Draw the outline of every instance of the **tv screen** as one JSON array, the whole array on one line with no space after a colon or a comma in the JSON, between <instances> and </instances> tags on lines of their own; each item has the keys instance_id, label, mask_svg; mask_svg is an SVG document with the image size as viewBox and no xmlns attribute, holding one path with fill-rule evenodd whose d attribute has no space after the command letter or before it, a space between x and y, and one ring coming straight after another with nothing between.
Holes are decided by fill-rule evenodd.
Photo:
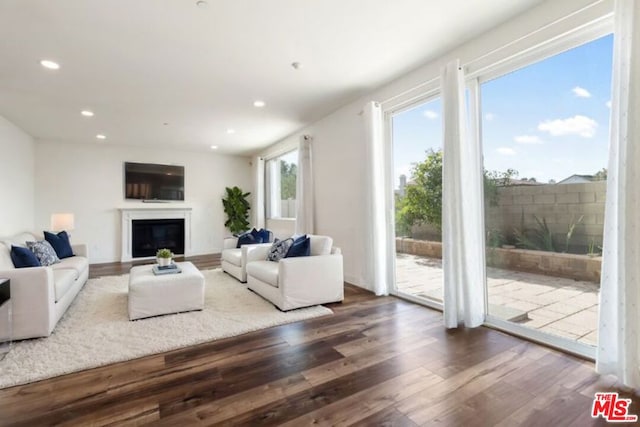
<instances>
[{"instance_id":1,"label":"tv screen","mask_svg":"<svg viewBox=\"0 0 640 427\"><path fill-rule=\"evenodd\" d=\"M184 166L182 166L141 163L125 162L125 199L169 201L184 201Z\"/></svg>"}]
</instances>

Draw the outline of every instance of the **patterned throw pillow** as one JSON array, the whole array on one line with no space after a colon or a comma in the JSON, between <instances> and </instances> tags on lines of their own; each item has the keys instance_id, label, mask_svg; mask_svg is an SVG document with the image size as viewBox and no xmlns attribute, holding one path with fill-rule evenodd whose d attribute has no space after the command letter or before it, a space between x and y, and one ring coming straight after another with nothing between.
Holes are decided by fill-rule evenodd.
<instances>
[{"instance_id":1,"label":"patterned throw pillow","mask_svg":"<svg viewBox=\"0 0 640 427\"><path fill-rule=\"evenodd\" d=\"M48 266L60 262L60 260L52 246L45 239L44 241L30 242L26 242L27 247L34 253L40 262L41 266Z\"/></svg>"},{"instance_id":2,"label":"patterned throw pillow","mask_svg":"<svg viewBox=\"0 0 640 427\"><path fill-rule=\"evenodd\" d=\"M266 260L271 261L278 262L280 259L284 258L293 243L293 238L288 238L283 240L276 239L269 250Z\"/></svg>"}]
</instances>

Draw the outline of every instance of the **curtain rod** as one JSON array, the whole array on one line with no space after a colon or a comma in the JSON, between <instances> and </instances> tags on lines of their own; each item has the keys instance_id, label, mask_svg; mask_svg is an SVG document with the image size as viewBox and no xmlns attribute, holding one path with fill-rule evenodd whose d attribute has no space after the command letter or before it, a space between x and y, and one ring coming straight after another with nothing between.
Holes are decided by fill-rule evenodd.
<instances>
[{"instance_id":1,"label":"curtain rod","mask_svg":"<svg viewBox=\"0 0 640 427\"><path fill-rule=\"evenodd\" d=\"M467 67L476 63L496 53L539 33L572 17L592 8L601 3L602 3L608 0L596 0L588 5L561 17L536 29L531 32L509 42L467 62L464 66Z\"/></svg>"},{"instance_id":2,"label":"curtain rod","mask_svg":"<svg viewBox=\"0 0 640 427\"><path fill-rule=\"evenodd\" d=\"M462 65L463 67L467 67L476 63L494 54L541 32L552 26L564 21L593 7L608 0L597 0L567 15L561 17L516 39L509 42L463 64ZM400 93L381 101L381 104L386 104L422 87L427 86L434 83L441 78L438 76L422 82ZM363 111L360 111L358 115L362 115Z\"/></svg>"}]
</instances>

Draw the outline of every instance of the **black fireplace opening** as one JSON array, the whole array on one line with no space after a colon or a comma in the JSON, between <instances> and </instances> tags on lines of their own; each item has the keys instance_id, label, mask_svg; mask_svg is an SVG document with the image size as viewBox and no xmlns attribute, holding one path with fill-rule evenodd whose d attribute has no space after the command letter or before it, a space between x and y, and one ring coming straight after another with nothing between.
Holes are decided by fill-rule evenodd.
<instances>
[{"instance_id":1,"label":"black fireplace opening","mask_svg":"<svg viewBox=\"0 0 640 427\"><path fill-rule=\"evenodd\" d=\"M184 242L185 232L184 219L147 219L143 220L132 220L132 258L155 256L158 249L162 248L166 248L170 250L175 254L184 254Z\"/></svg>"}]
</instances>

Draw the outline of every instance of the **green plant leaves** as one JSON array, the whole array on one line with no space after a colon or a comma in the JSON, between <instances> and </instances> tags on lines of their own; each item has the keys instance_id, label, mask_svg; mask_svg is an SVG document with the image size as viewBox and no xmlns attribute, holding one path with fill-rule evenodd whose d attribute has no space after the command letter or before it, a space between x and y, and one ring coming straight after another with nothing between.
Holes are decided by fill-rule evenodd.
<instances>
[{"instance_id":1,"label":"green plant leaves","mask_svg":"<svg viewBox=\"0 0 640 427\"><path fill-rule=\"evenodd\" d=\"M231 232L235 234L247 230L249 226L248 217L249 219L250 204L247 198L251 193L249 192L243 192L238 186L225 188L226 195L222 200L224 211L227 216L227 219L224 224Z\"/></svg>"}]
</instances>

